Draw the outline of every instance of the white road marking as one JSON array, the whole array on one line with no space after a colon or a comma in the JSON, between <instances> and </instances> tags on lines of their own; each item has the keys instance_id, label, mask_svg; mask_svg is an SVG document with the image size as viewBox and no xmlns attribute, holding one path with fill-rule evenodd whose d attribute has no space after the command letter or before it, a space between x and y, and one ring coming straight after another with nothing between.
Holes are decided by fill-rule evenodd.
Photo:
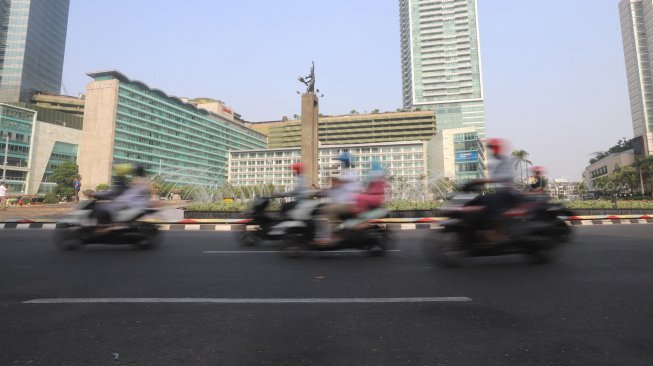
<instances>
[{"instance_id":1,"label":"white road marking","mask_svg":"<svg viewBox=\"0 0 653 366\"><path fill-rule=\"evenodd\" d=\"M217 224L215 227L215 231L232 231L231 228L231 224Z\"/></svg>"},{"instance_id":2,"label":"white road marking","mask_svg":"<svg viewBox=\"0 0 653 366\"><path fill-rule=\"evenodd\" d=\"M278 250L261 250L241 251L237 250L229 251L228 250L222 251L214 251L208 250L202 252L205 254L261 254L280 253L284 253L284 251ZM328 252L331 253L358 253L367 252L367 250L334 250L330 251L310 250L305 250L297 252L301 253L307 253L311 252L324 253ZM401 252L401 250L385 250L385 252Z\"/></svg>"},{"instance_id":3,"label":"white road marking","mask_svg":"<svg viewBox=\"0 0 653 366\"><path fill-rule=\"evenodd\" d=\"M43 223L42 229L51 230L56 229L56 223L45 223L44 225Z\"/></svg>"},{"instance_id":4,"label":"white road marking","mask_svg":"<svg viewBox=\"0 0 653 366\"><path fill-rule=\"evenodd\" d=\"M342 304L365 303L422 303L445 302L470 302L473 300L468 297L407 297L403 298L53 298L35 299L23 302L23 304L76 304L99 303L204 303L227 304Z\"/></svg>"},{"instance_id":5,"label":"white road marking","mask_svg":"<svg viewBox=\"0 0 653 366\"><path fill-rule=\"evenodd\" d=\"M187 224L186 226L185 224L184 230L189 231L199 231L200 229L200 225L196 224L192 224L192 225Z\"/></svg>"},{"instance_id":6,"label":"white road marking","mask_svg":"<svg viewBox=\"0 0 653 366\"><path fill-rule=\"evenodd\" d=\"M29 229L30 228L30 224L28 223L20 223L22 224L17 224L16 229L21 230Z\"/></svg>"}]
</instances>

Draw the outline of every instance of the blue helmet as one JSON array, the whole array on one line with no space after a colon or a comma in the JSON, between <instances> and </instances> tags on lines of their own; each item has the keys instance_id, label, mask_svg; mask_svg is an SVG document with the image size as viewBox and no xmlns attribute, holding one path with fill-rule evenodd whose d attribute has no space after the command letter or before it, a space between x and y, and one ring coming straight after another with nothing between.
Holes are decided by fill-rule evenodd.
<instances>
[{"instance_id":1,"label":"blue helmet","mask_svg":"<svg viewBox=\"0 0 653 366\"><path fill-rule=\"evenodd\" d=\"M370 167L371 171L382 171L383 169L381 162L378 160L372 160L371 165Z\"/></svg>"},{"instance_id":2,"label":"blue helmet","mask_svg":"<svg viewBox=\"0 0 653 366\"><path fill-rule=\"evenodd\" d=\"M345 167L349 167L351 164L351 157L349 153L345 152L336 158L334 159L341 161Z\"/></svg>"}]
</instances>

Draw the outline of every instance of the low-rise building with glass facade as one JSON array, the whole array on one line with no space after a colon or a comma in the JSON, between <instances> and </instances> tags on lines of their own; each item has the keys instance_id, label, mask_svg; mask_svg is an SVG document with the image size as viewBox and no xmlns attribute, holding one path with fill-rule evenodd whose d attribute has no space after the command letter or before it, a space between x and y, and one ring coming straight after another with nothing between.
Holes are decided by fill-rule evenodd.
<instances>
[{"instance_id":1,"label":"low-rise building with glass facade","mask_svg":"<svg viewBox=\"0 0 653 366\"><path fill-rule=\"evenodd\" d=\"M7 164L5 178L10 194L33 194L42 193L52 190L56 185L47 181L56 166L66 161L76 161L78 148L82 133L82 121L81 117L44 109L28 104L18 103L16 105L0 104L0 152L1 156L0 163L4 162L4 155L8 135Z\"/></svg>"},{"instance_id":2,"label":"low-rise building with glass facade","mask_svg":"<svg viewBox=\"0 0 653 366\"><path fill-rule=\"evenodd\" d=\"M51 94L43 92L37 92L32 95L31 103L42 108L55 110L66 113L77 115L83 118L84 110L84 96L75 97L71 96L55 94Z\"/></svg>"},{"instance_id":3,"label":"low-rise building with glass facade","mask_svg":"<svg viewBox=\"0 0 653 366\"><path fill-rule=\"evenodd\" d=\"M266 147L266 136L240 123L228 120L218 115L168 95L160 90L151 88L142 82L130 79L118 71L88 73L94 80L87 85L85 103L83 136L80 146L79 166L82 177L82 189L94 189L99 183L110 183L113 164L124 162L143 165L149 174L160 172L174 172L168 180L179 185L187 184L212 186L227 179L227 167L230 150L257 149Z\"/></svg>"},{"instance_id":4,"label":"low-rise building with glass facade","mask_svg":"<svg viewBox=\"0 0 653 366\"><path fill-rule=\"evenodd\" d=\"M370 168L371 162L375 160L380 161L390 179L410 183L426 182L429 172L427 164L431 149L429 149L431 142L427 141L407 141L403 142L322 146L319 150L319 180L321 188L329 187L331 175L338 174L338 163L333 159L346 152L352 156L352 170L360 181L364 180ZM272 148L270 149L239 150L230 152L229 173L229 181L232 185L239 186L270 184L287 190L293 187L294 178L290 165L301 160L301 148Z\"/></svg>"},{"instance_id":5,"label":"low-rise building with glass facade","mask_svg":"<svg viewBox=\"0 0 653 366\"><path fill-rule=\"evenodd\" d=\"M587 166L584 170L582 174L583 179L589 191L600 190L604 190L606 187L597 187L596 184L597 179L608 177L611 173L612 174L621 167L632 166L635 162L635 154L633 149L621 152L611 154Z\"/></svg>"},{"instance_id":6,"label":"low-rise building with glass facade","mask_svg":"<svg viewBox=\"0 0 653 366\"><path fill-rule=\"evenodd\" d=\"M434 148L441 153L441 158L434 160L431 165L438 175L460 182L465 182L476 179L484 178L486 169L485 160L484 149L477 130L473 127L464 127L466 128L448 129L439 131L435 139Z\"/></svg>"}]
</instances>

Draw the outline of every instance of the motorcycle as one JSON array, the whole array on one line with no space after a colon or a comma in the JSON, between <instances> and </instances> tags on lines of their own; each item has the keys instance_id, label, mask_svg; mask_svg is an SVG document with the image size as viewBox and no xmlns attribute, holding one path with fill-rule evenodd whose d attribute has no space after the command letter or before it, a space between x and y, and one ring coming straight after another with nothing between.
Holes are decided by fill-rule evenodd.
<instances>
[{"instance_id":1,"label":"motorcycle","mask_svg":"<svg viewBox=\"0 0 653 366\"><path fill-rule=\"evenodd\" d=\"M527 254L533 263L544 263L553 261L561 246L571 240L571 228L562 218L574 215L563 206L549 202L548 197L541 194L524 193L520 194L515 193L513 197L515 202L511 208L501 213L504 236L488 235L489 229L482 224L487 214L487 207L479 200L485 181L478 181L467 185L446 202L440 212L448 218L440 224L439 230L427 241L428 255L432 256L440 266L453 267L463 265L466 259L470 257L493 256L511 254Z\"/></svg>"},{"instance_id":2,"label":"motorcycle","mask_svg":"<svg viewBox=\"0 0 653 366\"><path fill-rule=\"evenodd\" d=\"M323 203L315 199L306 198L298 200L294 208L289 211L285 220L273 226L269 235L283 238L282 251L287 257L293 258L298 257L307 252L316 251L330 251L346 249L359 249L367 251L371 256L382 256L391 244L390 232L383 226L375 224L371 221L387 217L388 211L384 208L379 208L358 214L345 217L333 234L339 238L336 242L323 246L313 244L319 219L319 211Z\"/></svg>"},{"instance_id":3,"label":"motorcycle","mask_svg":"<svg viewBox=\"0 0 653 366\"><path fill-rule=\"evenodd\" d=\"M283 211L281 217L274 217L265 211L274 197L259 197L254 200L250 209L244 215L249 218L237 222L237 223L246 225L243 231L237 232L237 239L240 244L244 246L256 246L267 240L280 240L284 236L276 235L271 235L272 228L277 224L283 221Z\"/></svg>"},{"instance_id":4,"label":"motorcycle","mask_svg":"<svg viewBox=\"0 0 653 366\"><path fill-rule=\"evenodd\" d=\"M96 200L88 200L82 202L71 212L59 221L55 230L53 241L57 247L66 250L74 250L88 244L134 244L140 249L153 249L158 243L159 229L156 224L138 220L143 217L157 212L156 209L149 208L141 210L123 210L118 212L115 221L125 225L98 232L97 221L93 214L94 205L98 204Z\"/></svg>"}]
</instances>

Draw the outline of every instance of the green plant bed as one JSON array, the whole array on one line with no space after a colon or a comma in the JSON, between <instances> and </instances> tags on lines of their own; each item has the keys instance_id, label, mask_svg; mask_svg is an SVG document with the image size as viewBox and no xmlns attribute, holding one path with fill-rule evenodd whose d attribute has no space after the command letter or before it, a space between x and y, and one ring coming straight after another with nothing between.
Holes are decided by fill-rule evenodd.
<instances>
[{"instance_id":1,"label":"green plant bed","mask_svg":"<svg viewBox=\"0 0 653 366\"><path fill-rule=\"evenodd\" d=\"M251 204L250 202L232 202L228 203L222 202L208 202L206 203L192 203L186 206L186 211L210 211L233 212L241 212L247 210ZM428 201L421 202L405 201L391 201L386 206L390 211L432 210L441 206L441 203ZM266 210L271 211L278 211L281 205L278 200L273 200Z\"/></svg>"},{"instance_id":2,"label":"green plant bed","mask_svg":"<svg viewBox=\"0 0 653 366\"><path fill-rule=\"evenodd\" d=\"M577 200L575 201L560 202L570 209L616 209L614 208L623 209L653 209L653 201L635 200L618 200L615 207L615 202L611 200L584 200L586 201Z\"/></svg>"}]
</instances>

